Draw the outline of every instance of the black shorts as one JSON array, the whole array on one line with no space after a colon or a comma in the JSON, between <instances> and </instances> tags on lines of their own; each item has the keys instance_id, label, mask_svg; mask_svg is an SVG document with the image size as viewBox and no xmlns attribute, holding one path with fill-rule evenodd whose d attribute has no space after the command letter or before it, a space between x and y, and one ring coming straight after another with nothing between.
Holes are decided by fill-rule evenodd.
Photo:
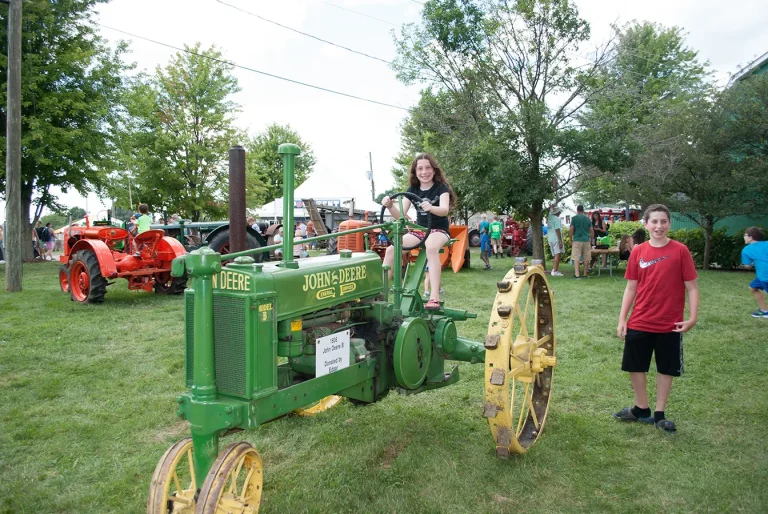
<instances>
[{"instance_id":1,"label":"black shorts","mask_svg":"<svg viewBox=\"0 0 768 514\"><path fill-rule=\"evenodd\" d=\"M647 373L650 367L651 357L655 352L656 368L658 373L673 376L680 376L683 372L683 345L682 334L676 332L656 333L627 329L621 369L627 372L642 372Z\"/></svg>"}]
</instances>

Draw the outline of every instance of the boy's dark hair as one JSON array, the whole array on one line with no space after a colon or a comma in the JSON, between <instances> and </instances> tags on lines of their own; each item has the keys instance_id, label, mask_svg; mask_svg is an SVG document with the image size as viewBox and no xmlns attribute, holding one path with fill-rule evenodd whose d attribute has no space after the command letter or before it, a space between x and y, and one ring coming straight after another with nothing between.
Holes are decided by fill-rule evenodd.
<instances>
[{"instance_id":1,"label":"boy's dark hair","mask_svg":"<svg viewBox=\"0 0 768 514\"><path fill-rule=\"evenodd\" d=\"M583 205L578 205L577 207L577 211L578 213L582 213L584 212L584 208Z\"/></svg>"},{"instance_id":2,"label":"boy's dark hair","mask_svg":"<svg viewBox=\"0 0 768 514\"><path fill-rule=\"evenodd\" d=\"M745 230L745 234L749 236L756 241L762 241L766 240L765 230L755 226L751 226Z\"/></svg>"},{"instance_id":3,"label":"boy's dark hair","mask_svg":"<svg viewBox=\"0 0 768 514\"><path fill-rule=\"evenodd\" d=\"M645 231L642 229L638 229L632 234L632 238L635 245L640 244L644 242L645 240Z\"/></svg>"},{"instance_id":4,"label":"boy's dark hair","mask_svg":"<svg viewBox=\"0 0 768 514\"><path fill-rule=\"evenodd\" d=\"M671 215L669 209L665 205L661 204L651 204L645 211L643 215L643 221L647 223L650 217L653 212L662 212L666 213L668 220L672 221L671 220Z\"/></svg>"},{"instance_id":5,"label":"boy's dark hair","mask_svg":"<svg viewBox=\"0 0 768 514\"><path fill-rule=\"evenodd\" d=\"M148 205L143 203L139 205L139 212L142 214L147 214L148 212Z\"/></svg>"}]
</instances>

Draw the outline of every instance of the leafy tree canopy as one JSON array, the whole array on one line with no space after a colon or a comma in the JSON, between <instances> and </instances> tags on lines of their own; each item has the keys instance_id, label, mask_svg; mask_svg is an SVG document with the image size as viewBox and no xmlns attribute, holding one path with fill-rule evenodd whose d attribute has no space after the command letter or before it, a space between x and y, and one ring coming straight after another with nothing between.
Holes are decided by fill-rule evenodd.
<instances>
[{"instance_id":1,"label":"leafy tree canopy","mask_svg":"<svg viewBox=\"0 0 768 514\"><path fill-rule=\"evenodd\" d=\"M61 2L48 0L26 0L23 5L21 106L22 123L21 190L23 212L29 213L33 206L32 220L39 218L43 207L57 208L56 198L48 192L51 186L59 186L64 190L74 188L83 194L92 189L101 190L104 184L105 170L113 169L113 126L110 122L118 102L123 85L121 77L127 66L120 60L126 45L118 45L116 51L111 51L95 29L91 19L96 5L106 0L87 0ZM0 96L7 98L7 21L0 22ZM7 112L5 102L0 105L0 159L5 163ZM5 192L5 169L0 169L0 194ZM30 258L31 249L25 249L25 258Z\"/></svg>"},{"instance_id":2,"label":"leafy tree canopy","mask_svg":"<svg viewBox=\"0 0 768 514\"><path fill-rule=\"evenodd\" d=\"M228 149L238 140L233 118L240 108L230 97L239 90L236 78L231 73L233 67L222 60L222 54L215 47L203 50L199 43L176 54L166 67L157 69L153 76L140 76L135 79L125 99L126 111L122 121L122 136L119 147L125 171L112 173L110 191L118 206L128 207L129 187L134 205L147 202L152 212L166 210L196 221L206 217L220 220L228 215L227 197Z\"/></svg>"},{"instance_id":3,"label":"leafy tree canopy","mask_svg":"<svg viewBox=\"0 0 768 514\"><path fill-rule=\"evenodd\" d=\"M275 199L283 196L283 163L282 158L278 153L279 144L292 143L298 145L302 153L295 158L295 179L294 187L301 185L311 174L316 161L311 145L303 140L289 125L281 125L274 123L266 128L263 132L254 137L249 139L245 146L246 150L246 167L247 205L251 207L259 207Z\"/></svg>"}]
</instances>

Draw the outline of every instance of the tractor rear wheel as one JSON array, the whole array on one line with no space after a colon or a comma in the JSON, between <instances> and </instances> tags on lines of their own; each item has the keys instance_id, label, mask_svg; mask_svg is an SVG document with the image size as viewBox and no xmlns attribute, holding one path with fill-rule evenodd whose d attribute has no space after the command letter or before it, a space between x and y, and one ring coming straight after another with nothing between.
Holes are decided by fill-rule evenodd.
<instances>
[{"instance_id":1,"label":"tractor rear wheel","mask_svg":"<svg viewBox=\"0 0 768 514\"><path fill-rule=\"evenodd\" d=\"M147 514L161 514L178 513L193 514L195 510L195 497L197 493L193 458L193 446L191 438L186 438L172 445L161 458L156 467L151 481L147 509Z\"/></svg>"},{"instance_id":2,"label":"tractor rear wheel","mask_svg":"<svg viewBox=\"0 0 768 514\"><path fill-rule=\"evenodd\" d=\"M258 513L262 493L263 477L263 463L258 451L246 442L231 443L221 452L208 473L198 498L198 513L205 514L217 514L221 512Z\"/></svg>"},{"instance_id":3,"label":"tractor rear wheel","mask_svg":"<svg viewBox=\"0 0 768 514\"><path fill-rule=\"evenodd\" d=\"M187 282L187 278L186 274L180 277L172 277L170 272L164 272L160 273L153 274L154 284L154 289L157 294L180 294L184 292Z\"/></svg>"},{"instance_id":4,"label":"tractor rear wheel","mask_svg":"<svg viewBox=\"0 0 768 514\"><path fill-rule=\"evenodd\" d=\"M497 456L505 458L511 453L524 454L541 434L546 418L551 395L556 343L553 297L543 271L538 266L527 266L518 263L497 285L498 290L491 315L486 339L484 415L487 419L495 442Z\"/></svg>"},{"instance_id":5,"label":"tractor rear wheel","mask_svg":"<svg viewBox=\"0 0 768 514\"><path fill-rule=\"evenodd\" d=\"M479 247L481 242L481 237L479 231L475 229L469 231L469 246L474 247Z\"/></svg>"},{"instance_id":6,"label":"tractor rear wheel","mask_svg":"<svg viewBox=\"0 0 768 514\"><path fill-rule=\"evenodd\" d=\"M212 239L208 241L208 248L222 255L222 256L231 253L230 248L230 239L229 228L214 235ZM251 234L246 232L246 240L248 249L260 248L261 245L257 239ZM260 253L252 255L256 262L262 262L264 258L264 253ZM222 258L222 263L229 262Z\"/></svg>"},{"instance_id":7,"label":"tractor rear wheel","mask_svg":"<svg viewBox=\"0 0 768 514\"><path fill-rule=\"evenodd\" d=\"M327 254L330 255L334 255L338 253L338 238L327 239ZM338 229L336 229L332 232L338 232Z\"/></svg>"},{"instance_id":8,"label":"tractor rear wheel","mask_svg":"<svg viewBox=\"0 0 768 514\"><path fill-rule=\"evenodd\" d=\"M69 292L73 300L82 303L100 303L104 301L104 297L106 293L107 282L106 278L102 276L98 260L95 254L92 250L80 250L74 254L69 267Z\"/></svg>"},{"instance_id":9,"label":"tractor rear wheel","mask_svg":"<svg viewBox=\"0 0 768 514\"><path fill-rule=\"evenodd\" d=\"M61 265L59 271L59 277L60 285L62 292L69 293L69 271L67 265Z\"/></svg>"}]
</instances>

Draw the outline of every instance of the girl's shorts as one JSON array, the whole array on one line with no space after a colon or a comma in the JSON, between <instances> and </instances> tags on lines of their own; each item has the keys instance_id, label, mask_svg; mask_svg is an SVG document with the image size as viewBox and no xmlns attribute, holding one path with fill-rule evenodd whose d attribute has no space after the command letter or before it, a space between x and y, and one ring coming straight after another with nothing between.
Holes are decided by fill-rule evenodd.
<instances>
[{"instance_id":1,"label":"girl's shorts","mask_svg":"<svg viewBox=\"0 0 768 514\"><path fill-rule=\"evenodd\" d=\"M427 234L423 231L417 230L409 230L409 233L417 237L418 238L423 240ZM441 233L445 235L450 239L450 233L449 235L446 231L439 229L431 229L429 234L436 233Z\"/></svg>"}]
</instances>

